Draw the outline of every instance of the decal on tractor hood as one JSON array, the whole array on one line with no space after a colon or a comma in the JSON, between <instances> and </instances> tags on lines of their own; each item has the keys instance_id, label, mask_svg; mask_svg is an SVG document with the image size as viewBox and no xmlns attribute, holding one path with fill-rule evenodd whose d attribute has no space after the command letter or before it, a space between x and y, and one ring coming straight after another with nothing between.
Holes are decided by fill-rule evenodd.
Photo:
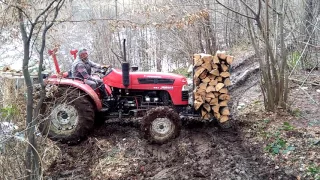
<instances>
[{"instance_id":1,"label":"decal on tractor hood","mask_svg":"<svg viewBox=\"0 0 320 180\"><path fill-rule=\"evenodd\" d=\"M160 89L167 90L172 90L173 88L173 86L161 86Z\"/></svg>"},{"instance_id":2,"label":"decal on tractor hood","mask_svg":"<svg viewBox=\"0 0 320 180\"><path fill-rule=\"evenodd\" d=\"M144 75L144 77L153 78L162 78L162 76L148 75Z\"/></svg>"}]
</instances>

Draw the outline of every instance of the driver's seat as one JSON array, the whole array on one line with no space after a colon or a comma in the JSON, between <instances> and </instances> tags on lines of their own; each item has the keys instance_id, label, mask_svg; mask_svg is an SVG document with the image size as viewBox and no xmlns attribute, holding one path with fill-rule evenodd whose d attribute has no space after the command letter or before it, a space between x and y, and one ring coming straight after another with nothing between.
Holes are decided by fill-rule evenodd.
<instances>
[{"instance_id":1,"label":"driver's seat","mask_svg":"<svg viewBox=\"0 0 320 180\"><path fill-rule=\"evenodd\" d=\"M72 76L72 71L70 70L69 69L67 78L71 78Z\"/></svg>"},{"instance_id":2,"label":"driver's seat","mask_svg":"<svg viewBox=\"0 0 320 180\"><path fill-rule=\"evenodd\" d=\"M72 71L70 70L69 69L67 77L65 78L70 79L83 81L83 79L78 77L73 77L72 75Z\"/></svg>"}]
</instances>

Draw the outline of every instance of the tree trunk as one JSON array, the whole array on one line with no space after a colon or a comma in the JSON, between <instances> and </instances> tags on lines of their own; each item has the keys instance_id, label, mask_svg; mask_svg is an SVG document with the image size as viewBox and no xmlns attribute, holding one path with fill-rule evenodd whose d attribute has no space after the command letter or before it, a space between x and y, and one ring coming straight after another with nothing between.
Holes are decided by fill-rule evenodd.
<instances>
[{"instance_id":1,"label":"tree trunk","mask_svg":"<svg viewBox=\"0 0 320 180\"><path fill-rule=\"evenodd\" d=\"M19 10L20 29L22 37L24 53L23 64L22 68L25 81L27 88L27 106L26 113L27 111L26 123L27 133L26 135L30 144L28 145L26 155L26 175L27 175L26 179L28 180L35 179L35 176L33 166L33 162L32 157L37 154L32 152L34 152L32 147L37 148L35 143L35 139L34 135L35 131L35 122L32 121L33 115L33 88L32 83L28 69L29 61L30 57L30 39L27 34L25 24L24 26L24 21L23 14L22 10Z\"/></svg>"}]
</instances>

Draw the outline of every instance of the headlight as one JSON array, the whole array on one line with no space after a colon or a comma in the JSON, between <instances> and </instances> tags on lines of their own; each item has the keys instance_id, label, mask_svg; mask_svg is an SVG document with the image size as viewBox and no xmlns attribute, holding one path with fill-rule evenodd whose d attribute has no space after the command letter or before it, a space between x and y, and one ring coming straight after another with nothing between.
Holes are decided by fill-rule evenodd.
<instances>
[{"instance_id":1,"label":"headlight","mask_svg":"<svg viewBox=\"0 0 320 180\"><path fill-rule=\"evenodd\" d=\"M188 91L189 89L188 85L183 85L182 87L182 91Z\"/></svg>"},{"instance_id":2,"label":"headlight","mask_svg":"<svg viewBox=\"0 0 320 180\"><path fill-rule=\"evenodd\" d=\"M145 97L145 101L148 102L150 102L150 97Z\"/></svg>"}]
</instances>

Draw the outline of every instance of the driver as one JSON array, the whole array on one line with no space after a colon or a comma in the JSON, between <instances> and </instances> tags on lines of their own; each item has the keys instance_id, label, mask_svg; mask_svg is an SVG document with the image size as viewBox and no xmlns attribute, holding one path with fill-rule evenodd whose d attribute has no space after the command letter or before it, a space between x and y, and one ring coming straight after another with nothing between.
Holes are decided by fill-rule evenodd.
<instances>
[{"instance_id":1,"label":"driver","mask_svg":"<svg viewBox=\"0 0 320 180\"><path fill-rule=\"evenodd\" d=\"M72 76L80 78L84 80L84 82L94 89L95 89L99 88L101 95L102 100L106 100L108 97L105 86L102 80L91 77L91 67L99 69L111 67L109 65L103 66L99 64L93 62L88 59L88 54L86 49L82 49L78 52L78 56L77 59L73 62L72 67Z\"/></svg>"}]
</instances>

